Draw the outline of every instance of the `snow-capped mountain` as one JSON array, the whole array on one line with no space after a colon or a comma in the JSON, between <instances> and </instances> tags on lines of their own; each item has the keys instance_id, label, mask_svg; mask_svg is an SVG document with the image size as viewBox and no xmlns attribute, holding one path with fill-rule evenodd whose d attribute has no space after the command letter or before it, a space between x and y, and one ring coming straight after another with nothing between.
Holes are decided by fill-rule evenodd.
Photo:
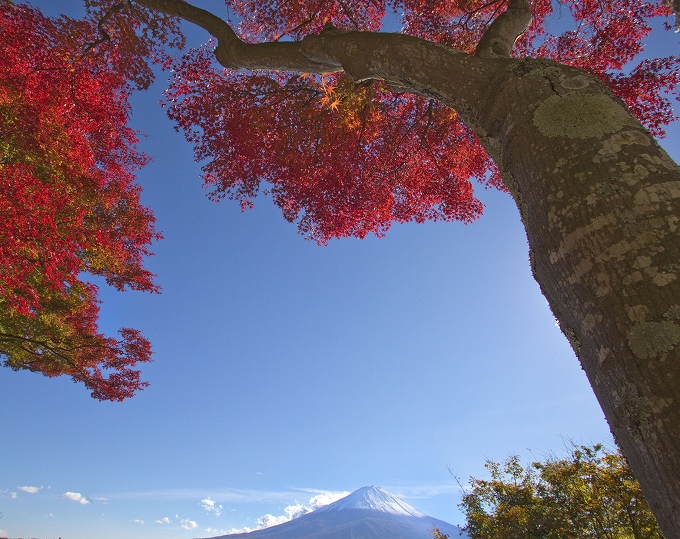
<instances>
[{"instance_id":1,"label":"snow-capped mountain","mask_svg":"<svg viewBox=\"0 0 680 539\"><path fill-rule=\"evenodd\" d=\"M461 535L460 528L443 521L425 515L390 493L379 487L372 486L361 488L338 501L295 519L279 525L247 533L219 536L222 539L429 539L435 527L453 539L458 539Z\"/></svg>"},{"instance_id":2,"label":"snow-capped mountain","mask_svg":"<svg viewBox=\"0 0 680 539\"><path fill-rule=\"evenodd\" d=\"M316 510L316 512L321 512L338 511L350 509L360 509L376 511L397 515L409 516L421 518L426 516L407 504L397 497L381 488L376 486L363 487L355 491L349 495L331 504Z\"/></svg>"}]
</instances>

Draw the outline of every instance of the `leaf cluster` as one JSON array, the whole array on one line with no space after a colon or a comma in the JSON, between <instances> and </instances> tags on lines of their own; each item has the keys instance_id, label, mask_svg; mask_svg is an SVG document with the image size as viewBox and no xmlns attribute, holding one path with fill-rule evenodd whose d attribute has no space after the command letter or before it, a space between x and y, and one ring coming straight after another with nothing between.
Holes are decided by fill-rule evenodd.
<instances>
[{"instance_id":1,"label":"leaf cluster","mask_svg":"<svg viewBox=\"0 0 680 539\"><path fill-rule=\"evenodd\" d=\"M90 390L93 397L100 400L120 401L131 396L149 384L140 380L140 372L132 368L138 363L150 361L151 352L150 343L136 330L127 327L119 330L120 340L100 334L97 330L98 307L96 300L96 288L91 285L77 282L64 293L45 293L41 299L41 305L32 316L23 315L8 307L6 300L0 300L0 357L5 357L5 365L15 370L23 369L44 374L49 377L68 375L76 382L82 383Z\"/></svg>"},{"instance_id":2,"label":"leaf cluster","mask_svg":"<svg viewBox=\"0 0 680 539\"><path fill-rule=\"evenodd\" d=\"M467 523L465 529L471 539L566 539L664 539L625 458L620 451L610 452L600 445L588 446L574 446L565 458L551 457L542 462L534 462L525 468L517 455L511 456L502 463L487 461L486 466L491 479L470 479L470 490L464 495L460 505L466 513Z\"/></svg>"},{"instance_id":3,"label":"leaf cluster","mask_svg":"<svg viewBox=\"0 0 680 539\"><path fill-rule=\"evenodd\" d=\"M452 220L469 222L481 214L482 206L474 197L470 178L501 184L496 168L470 130L458 120L456 113L436 102L393 92L378 82L357 84L344 75L289 75L261 72L256 74L210 69L212 59L209 47L194 50L172 66L173 82L165 97L168 113L195 148L197 160L208 160L203 175L213 199L228 198L240 201L243 207L249 207L262 184L290 222L297 222L300 233L322 244L336 237L364 237L371 232L382 236L393 222Z\"/></svg>"},{"instance_id":4,"label":"leaf cluster","mask_svg":"<svg viewBox=\"0 0 680 539\"><path fill-rule=\"evenodd\" d=\"M132 365L150 360L150 345L137 331L123 328L120 340L105 337L97 331L98 304L96 287L83 280L83 274L102 276L114 288L158 292L151 273L142 264L152 242L160 238L152 212L140 203L140 187L134 184L134 172L149 160L136 149L138 134L127 125L129 117L128 98L134 87L145 87L150 79L149 56L162 45L153 29L137 33L134 26L123 29L124 17L109 22L106 13L97 15L93 1L89 7L93 11L84 20L45 18L38 10L25 4L0 3L0 37L3 53L0 59L0 361L14 369L26 369L50 376L66 374L90 388L95 399L122 400L144 386Z\"/></svg>"}]
</instances>

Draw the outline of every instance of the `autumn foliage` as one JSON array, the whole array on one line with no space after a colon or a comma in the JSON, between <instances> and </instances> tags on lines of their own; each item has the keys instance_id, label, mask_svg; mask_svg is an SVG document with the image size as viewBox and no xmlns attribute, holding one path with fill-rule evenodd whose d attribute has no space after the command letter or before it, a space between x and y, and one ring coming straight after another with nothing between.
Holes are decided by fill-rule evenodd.
<instances>
[{"instance_id":1,"label":"autumn foliage","mask_svg":"<svg viewBox=\"0 0 680 539\"><path fill-rule=\"evenodd\" d=\"M122 328L118 340L98 333L97 287L81 278L83 274L99 275L117 289L157 291L152 274L141 266L152 241L159 238L151 211L139 203L140 188L133 183L135 170L147 163L147 157L136 150L137 134L127 125L129 113L128 97L134 86L143 88L152 80L146 58L158 45L147 39L147 54L138 54L144 47L143 38L133 45L139 50L121 50L103 41L93 20L49 19L31 7L1 3L0 8L0 31L3 53L0 57L0 318L0 354L10 368L35 370L49 376L66 374L86 385L96 399L121 400L146 385L134 364L150 360L150 344L136 329Z\"/></svg>"},{"instance_id":2,"label":"autumn foliage","mask_svg":"<svg viewBox=\"0 0 680 539\"><path fill-rule=\"evenodd\" d=\"M83 383L100 399L121 400L144 386L134 365L150 360L150 345L137 330L122 328L119 340L99 334L97 288L86 280L87 275L100 276L117 289L158 291L151 274L142 266L152 241L159 238L151 211L140 204L134 173L148 158L137 150L137 135L128 125L130 92L148 87L154 76L150 64L158 63L171 72L171 83L163 98L170 117L195 147L197 160L204 160L204 179L213 199L234 198L246 210L260 190L270 195L288 221L296 222L302 235L322 244L333 238L385 233L394 222L437 220L470 222L482 213L482 204L474 197L472 180L504 190L497 168L457 113L435 101L407 94L378 82L356 82L344 75L234 71L215 68L212 42L172 59L167 53L183 44L177 20L152 12L132 1L85 0L87 15L83 20L47 18L30 6L0 0L0 213L0 354L10 368L39 371L49 376L66 374ZM617 0L534 0L532 25L516 44L514 55L547 58L592 72L609 85L656 136L673 118L669 98L680 82L677 57L646 60L627 70L640 52L652 18L670 16L672 7L663 1ZM225 0L240 37L249 42L299 39L331 23L339 29L379 31L386 17L400 13L403 32L472 53L486 27L506 6L505 0L359 0L353 1ZM545 23L563 12L575 19L574 29L552 34Z\"/></svg>"},{"instance_id":3,"label":"autumn foliage","mask_svg":"<svg viewBox=\"0 0 680 539\"><path fill-rule=\"evenodd\" d=\"M480 215L483 208L473 195L471 180L503 188L496 166L455 112L439 104L377 83L355 84L346 76L240 72L212 69L211 44L191 51L168 66L174 75L166 97L170 116L195 146L197 160L206 160L204 179L214 198L233 198L247 209L262 185L281 209L285 218L298 224L301 234L322 244L336 237L365 237L368 233L384 234L394 221L455 220L468 222ZM671 8L660 1L562 1L554 7L549 0L532 1L534 23L515 45L515 55L547 58L590 71L607 83L655 135L663 135L663 126L674 119L666 91L678 88L680 61L675 57L644 61L625 74L621 70L641 52L651 17L668 16ZM328 21L339 29L378 30L387 11L402 13L403 32L472 53L491 20L506 8L505 1L471 1L323 2L226 1L228 7L241 21L237 28L242 39L251 42L302 38L307 33L318 33ZM562 9L571 13L579 28L556 35L548 34L546 21Z\"/></svg>"},{"instance_id":4,"label":"autumn foliage","mask_svg":"<svg viewBox=\"0 0 680 539\"><path fill-rule=\"evenodd\" d=\"M487 461L485 466L490 474L490 479L471 478L460 505L465 512L467 523L464 529L471 539L509 539L616 538L663 539L663 535L625 458L620 451L609 451L600 445L572 447L568 455L562 458L550 457L523 467L518 456L511 456L502 463Z\"/></svg>"}]
</instances>

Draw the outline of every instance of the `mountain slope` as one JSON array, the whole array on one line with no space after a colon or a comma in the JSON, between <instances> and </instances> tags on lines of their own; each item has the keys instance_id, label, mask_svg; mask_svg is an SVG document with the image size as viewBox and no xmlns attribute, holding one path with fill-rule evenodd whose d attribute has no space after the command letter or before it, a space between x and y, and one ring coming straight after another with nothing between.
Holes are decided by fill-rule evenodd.
<instances>
[{"instance_id":1,"label":"mountain slope","mask_svg":"<svg viewBox=\"0 0 680 539\"><path fill-rule=\"evenodd\" d=\"M395 496L380 488L373 486L359 489L348 496L322 508L280 525L248 533L219 536L230 539L429 539L435 526L452 539L458 539L461 528L422 514Z\"/></svg>"}]
</instances>

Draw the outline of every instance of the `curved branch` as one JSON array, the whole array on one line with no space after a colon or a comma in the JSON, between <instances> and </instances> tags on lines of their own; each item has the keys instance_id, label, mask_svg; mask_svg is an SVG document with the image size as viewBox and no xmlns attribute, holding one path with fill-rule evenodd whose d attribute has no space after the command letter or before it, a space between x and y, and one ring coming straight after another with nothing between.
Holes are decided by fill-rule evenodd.
<instances>
[{"instance_id":1,"label":"curved branch","mask_svg":"<svg viewBox=\"0 0 680 539\"><path fill-rule=\"evenodd\" d=\"M321 65L308 59L302 52L302 42L276 42L256 44L249 44L241 40L228 23L216 15L181 0L134 0L137 4L168 15L179 17L204 29L219 41L214 53L219 63L225 67L235 69L262 70L277 70L293 72L324 73L341 70L335 66Z\"/></svg>"},{"instance_id":2,"label":"curved branch","mask_svg":"<svg viewBox=\"0 0 680 539\"><path fill-rule=\"evenodd\" d=\"M496 18L485 32L479 42L476 49L475 55L480 57L493 58L503 57L507 58L511 56L511 52L514 44L518 37L522 35L528 28L532 20L532 13L527 0L510 0L506 11L502 13Z\"/></svg>"},{"instance_id":3,"label":"curved branch","mask_svg":"<svg viewBox=\"0 0 680 539\"><path fill-rule=\"evenodd\" d=\"M105 42L110 41L110 36L105 29L104 26L108 20L117 12L122 10L129 4L129 0L124 0L123 2L113 5L97 23L97 27L100 37L86 46L82 54L83 56L89 52L92 49Z\"/></svg>"},{"instance_id":4,"label":"curved branch","mask_svg":"<svg viewBox=\"0 0 680 539\"><path fill-rule=\"evenodd\" d=\"M88 348L105 349L115 352L117 347L95 344L84 344L70 347L58 346L54 346L44 341L7 333L0 332L0 342L5 341L18 341L22 343L28 343L43 348L77 368L77 365L65 354L69 352L73 352L77 350ZM25 349L26 351L35 355L37 353L31 350Z\"/></svg>"}]
</instances>

